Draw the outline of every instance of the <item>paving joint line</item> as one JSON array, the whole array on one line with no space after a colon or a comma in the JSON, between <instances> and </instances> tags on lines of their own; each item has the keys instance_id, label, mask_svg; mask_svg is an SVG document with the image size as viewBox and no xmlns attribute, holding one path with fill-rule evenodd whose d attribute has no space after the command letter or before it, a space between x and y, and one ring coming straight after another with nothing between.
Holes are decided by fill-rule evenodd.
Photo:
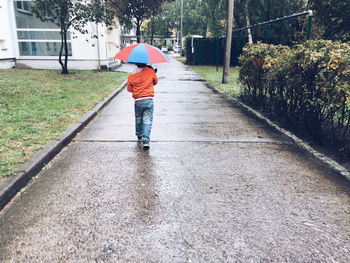
<instances>
[{"instance_id":1,"label":"paving joint line","mask_svg":"<svg viewBox=\"0 0 350 263\"><path fill-rule=\"evenodd\" d=\"M238 143L247 144L264 144L283 145L291 145L291 143L289 142L268 141L259 141L239 140L151 140L151 143L235 143L240 144ZM76 140L76 142L87 143L112 143L131 142L139 142L136 140L89 140L83 139L81 140Z\"/></svg>"}]
</instances>

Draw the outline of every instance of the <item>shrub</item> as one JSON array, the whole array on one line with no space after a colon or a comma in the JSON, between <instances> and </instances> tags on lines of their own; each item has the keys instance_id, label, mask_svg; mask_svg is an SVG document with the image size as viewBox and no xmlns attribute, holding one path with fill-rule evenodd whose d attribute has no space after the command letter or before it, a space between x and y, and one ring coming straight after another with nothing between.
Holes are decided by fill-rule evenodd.
<instances>
[{"instance_id":1,"label":"shrub","mask_svg":"<svg viewBox=\"0 0 350 263\"><path fill-rule=\"evenodd\" d=\"M350 75L350 43L333 42L324 40L313 40L306 43L297 45L291 48L283 46L261 44L249 45L244 48L244 53L240 58L241 67L240 80L243 85L241 99L247 103L265 112L274 118L288 125L320 142L330 141L334 143L344 142L344 138L348 137L350 121L350 89L349 85Z\"/></svg>"},{"instance_id":2,"label":"shrub","mask_svg":"<svg viewBox=\"0 0 350 263\"><path fill-rule=\"evenodd\" d=\"M247 45L243 50L244 54L239 57L239 61L241 65L239 78L241 82L245 85L242 91L242 97L245 101L258 107L264 108L266 105L267 94L266 85L266 80L267 74L273 64L276 58L280 53L289 47L281 46L269 45L261 43L255 44L257 45L251 44Z\"/></svg>"}]
</instances>

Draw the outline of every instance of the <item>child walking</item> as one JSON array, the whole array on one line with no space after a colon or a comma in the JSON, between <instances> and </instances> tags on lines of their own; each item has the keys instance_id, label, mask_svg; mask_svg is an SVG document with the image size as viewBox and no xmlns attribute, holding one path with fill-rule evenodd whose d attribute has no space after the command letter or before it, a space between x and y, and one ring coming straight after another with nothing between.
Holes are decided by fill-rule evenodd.
<instances>
[{"instance_id":1,"label":"child walking","mask_svg":"<svg viewBox=\"0 0 350 263\"><path fill-rule=\"evenodd\" d=\"M137 69L132 72L128 77L127 90L132 93L132 97L134 98L135 102L134 106L135 112L135 117L136 135L139 142L143 141L143 149L148 150L150 146L149 145L153 119L153 111L154 105L153 101L154 93L154 85L158 84L158 79L156 75L156 71L153 68L141 63L134 63L137 65Z\"/></svg>"}]
</instances>

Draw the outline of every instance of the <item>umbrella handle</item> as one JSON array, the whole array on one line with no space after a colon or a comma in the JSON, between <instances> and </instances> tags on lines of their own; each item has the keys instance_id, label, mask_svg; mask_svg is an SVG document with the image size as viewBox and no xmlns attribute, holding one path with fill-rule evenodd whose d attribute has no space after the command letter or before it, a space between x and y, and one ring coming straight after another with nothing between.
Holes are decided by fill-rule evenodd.
<instances>
[{"instance_id":1,"label":"umbrella handle","mask_svg":"<svg viewBox=\"0 0 350 263\"><path fill-rule=\"evenodd\" d=\"M155 72L156 74L157 72L157 68L155 69L150 65L148 65L146 66L154 70Z\"/></svg>"}]
</instances>

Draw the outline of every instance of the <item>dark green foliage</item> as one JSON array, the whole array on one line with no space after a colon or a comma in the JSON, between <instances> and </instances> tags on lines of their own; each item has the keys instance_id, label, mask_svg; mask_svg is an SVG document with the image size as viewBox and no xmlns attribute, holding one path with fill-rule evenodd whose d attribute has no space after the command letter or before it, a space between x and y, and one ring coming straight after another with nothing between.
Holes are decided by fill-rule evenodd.
<instances>
[{"instance_id":1,"label":"dark green foliage","mask_svg":"<svg viewBox=\"0 0 350 263\"><path fill-rule=\"evenodd\" d=\"M183 36L192 35L197 35L206 36L208 29L212 36L218 36L224 33L224 25L226 1L222 0L185 0L183 3ZM155 16L153 20L149 21L146 25L145 30L146 37L151 37L153 35L159 36L164 38L169 37L171 29L172 30L180 31L181 4L181 0L177 0L170 3L165 3L163 6L162 12ZM153 31L151 30L153 25Z\"/></svg>"},{"instance_id":2,"label":"dark green foliage","mask_svg":"<svg viewBox=\"0 0 350 263\"><path fill-rule=\"evenodd\" d=\"M327 39L341 39L344 37L350 37L350 2L343 0L309 0L309 7L314 11L315 15L316 32L316 36Z\"/></svg>"},{"instance_id":3,"label":"dark green foliage","mask_svg":"<svg viewBox=\"0 0 350 263\"><path fill-rule=\"evenodd\" d=\"M304 0L295 0L291 1L289 0L235 0L235 10L234 12L236 24L233 28L241 28L247 26L246 11L250 19L250 23L251 25L272 20L278 18L302 12L308 10ZM291 45L294 42L301 42L306 40L307 21L306 17L300 17L289 20L282 21L277 23L271 24L269 30L269 41L270 43ZM266 27L260 27L252 30L253 42L265 41L265 35Z\"/></svg>"},{"instance_id":4,"label":"dark green foliage","mask_svg":"<svg viewBox=\"0 0 350 263\"><path fill-rule=\"evenodd\" d=\"M314 11L314 21L312 29L312 38L342 39L344 37L350 37L350 5L349 1L337 0L311 0L307 1L303 0L234 0L234 29L241 28L247 26L247 15L251 25L309 10L310 9ZM226 4L227 1L221 0L186 0L184 3L184 21L183 28L184 36L189 35L198 35L207 36L207 34L214 37L219 36L225 32L224 27ZM270 43L290 45L294 43L300 43L306 40L307 22L307 16L275 23L269 27L270 36L269 39ZM156 18L159 23L159 29L155 28L154 34L165 37L173 28L180 32L180 12L181 0L176 0L164 9ZM265 28L261 27L252 30L253 42L265 41ZM247 35L237 36L235 37L242 37L247 39ZM166 25L166 30L160 29Z\"/></svg>"},{"instance_id":5,"label":"dark green foliage","mask_svg":"<svg viewBox=\"0 0 350 263\"><path fill-rule=\"evenodd\" d=\"M177 28L180 24L178 12L180 12L176 5L169 3L163 3L161 15L152 16L145 24L144 29L144 33L143 31L145 37L150 40L151 44L154 45L153 41L155 37L169 38L171 35L171 31L173 28ZM162 40L162 43L156 44L160 47L166 45Z\"/></svg>"},{"instance_id":6,"label":"dark green foliage","mask_svg":"<svg viewBox=\"0 0 350 263\"><path fill-rule=\"evenodd\" d=\"M298 45L291 48L285 46L260 44L249 45L244 48L244 53L240 58L241 67L240 74L240 80L243 84L243 93L240 99L259 109L288 126L320 142L343 143L345 138L349 138L350 112L350 88L349 84L350 74L350 42L346 43L317 40Z\"/></svg>"},{"instance_id":7,"label":"dark green foliage","mask_svg":"<svg viewBox=\"0 0 350 263\"><path fill-rule=\"evenodd\" d=\"M158 14L162 9L162 5L166 2L171 2L175 0L110 0L108 1L113 7L117 13L119 21L124 25L130 28L133 24L136 28L137 42L140 42L141 31L141 27L144 21Z\"/></svg>"}]
</instances>

